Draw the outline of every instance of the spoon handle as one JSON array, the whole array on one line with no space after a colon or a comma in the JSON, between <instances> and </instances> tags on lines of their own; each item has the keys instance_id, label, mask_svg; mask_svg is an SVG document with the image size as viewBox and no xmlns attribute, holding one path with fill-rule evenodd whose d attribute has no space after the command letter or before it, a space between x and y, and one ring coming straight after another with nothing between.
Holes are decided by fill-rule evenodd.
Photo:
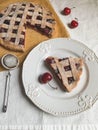
<instances>
[{"instance_id":1,"label":"spoon handle","mask_svg":"<svg viewBox=\"0 0 98 130\"><path fill-rule=\"evenodd\" d=\"M8 101L9 96L10 84L10 78L11 74L10 71L9 71L6 77L6 81L5 88L4 97L3 108L3 112L6 112L7 111Z\"/></svg>"}]
</instances>

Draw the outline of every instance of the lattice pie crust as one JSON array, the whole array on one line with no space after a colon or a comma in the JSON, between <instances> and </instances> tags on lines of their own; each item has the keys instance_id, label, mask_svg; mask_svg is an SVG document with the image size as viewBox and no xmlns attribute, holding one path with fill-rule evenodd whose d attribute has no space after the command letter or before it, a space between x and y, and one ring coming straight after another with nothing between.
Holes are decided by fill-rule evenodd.
<instances>
[{"instance_id":1,"label":"lattice pie crust","mask_svg":"<svg viewBox=\"0 0 98 130\"><path fill-rule=\"evenodd\" d=\"M2 46L15 51L24 51L25 45L25 38L26 28L28 27L32 29L34 29L47 36L50 37L52 36L52 33L54 29L55 21L53 17L52 18L52 13L46 10L46 9L39 5L33 3L27 2L20 2L22 3L17 3L11 4L5 9L0 12L0 43Z\"/></svg>"},{"instance_id":2,"label":"lattice pie crust","mask_svg":"<svg viewBox=\"0 0 98 130\"><path fill-rule=\"evenodd\" d=\"M69 92L74 88L76 87L78 82L80 79L81 73L82 75L83 67L82 69L83 63L83 59L79 58L75 58L71 57L63 58L62 59L55 57L47 57L45 61L45 62L50 68L58 78L61 82L64 88L68 90L66 91L70 91Z\"/></svg>"}]
</instances>

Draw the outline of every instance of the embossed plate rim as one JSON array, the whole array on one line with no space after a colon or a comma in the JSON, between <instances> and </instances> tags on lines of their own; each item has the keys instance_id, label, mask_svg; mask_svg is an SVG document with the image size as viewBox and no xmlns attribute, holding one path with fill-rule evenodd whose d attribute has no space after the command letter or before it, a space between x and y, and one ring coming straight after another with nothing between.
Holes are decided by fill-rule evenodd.
<instances>
[{"instance_id":1,"label":"embossed plate rim","mask_svg":"<svg viewBox=\"0 0 98 130\"><path fill-rule=\"evenodd\" d=\"M38 45L32 50L31 51L28 55L26 59L23 64L22 75L22 79L26 95L28 96L35 105L44 111L56 116L68 116L72 115L77 114L86 110L89 108L91 108L98 98L98 91L94 91L93 95L91 92L93 89L93 84L89 85L85 91L81 94L80 94L72 99L66 100L53 99L44 93L43 92L40 88L36 82L37 82L35 78L32 74L31 69L29 72L30 64L30 63L33 57L31 56L33 55L38 57L37 54L40 50L41 51L39 56L38 60L40 60L40 56L44 56L48 51L50 48L51 50L51 45L58 46L58 43L60 47L61 45L65 48L67 48L64 44L64 43L68 45L67 46L78 53L84 58L86 63L89 67L89 68L93 66L91 65L94 64L96 69L98 69L98 68L96 64L98 64L98 59L94 52L91 50L86 46L82 43L78 41L68 38L57 38L49 40L43 42ZM33 71L35 71L36 65L38 62L36 59L33 65L35 65L32 67L34 67ZM94 80L92 79L94 75L93 73L90 80ZM33 77L32 82L30 81L31 76ZM27 75L26 77L27 73L29 74L30 78ZM63 110L62 105L64 105L64 109ZM95 82L95 83L98 82L96 79ZM48 100L50 104L47 103ZM81 50L76 50L79 49ZM66 105L67 102L67 107ZM74 47L73 45L74 43ZM60 106L61 104L61 108ZM71 45L73 46L70 46ZM74 48L71 48L72 47ZM28 79L28 82L27 80Z\"/></svg>"}]
</instances>

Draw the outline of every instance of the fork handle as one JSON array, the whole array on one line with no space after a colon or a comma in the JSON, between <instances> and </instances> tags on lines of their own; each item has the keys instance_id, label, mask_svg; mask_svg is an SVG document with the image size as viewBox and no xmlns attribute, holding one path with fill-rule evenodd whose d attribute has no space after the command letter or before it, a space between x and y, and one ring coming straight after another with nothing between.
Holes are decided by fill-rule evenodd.
<instances>
[{"instance_id":1,"label":"fork handle","mask_svg":"<svg viewBox=\"0 0 98 130\"><path fill-rule=\"evenodd\" d=\"M9 71L6 77L6 81L5 88L4 97L3 108L3 112L6 112L7 111L8 101L9 96L10 84L10 77L11 75Z\"/></svg>"}]
</instances>

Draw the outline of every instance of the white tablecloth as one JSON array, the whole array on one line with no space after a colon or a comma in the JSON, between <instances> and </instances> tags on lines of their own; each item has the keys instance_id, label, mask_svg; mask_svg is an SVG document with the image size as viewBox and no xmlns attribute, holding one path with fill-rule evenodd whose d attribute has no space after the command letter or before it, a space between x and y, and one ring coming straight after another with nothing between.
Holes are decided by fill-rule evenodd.
<instances>
[{"instance_id":1,"label":"white tablecloth","mask_svg":"<svg viewBox=\"0 0 98 130\"><path fill-rule=\"evenodd\" d=\"M96 102L92 108L86 111L76 115L68 117L56 117L46 113L36 107L26 96L24 92L24 89L22 84L21 73L22 68L18 68L18 69L12 71L11 83L9 101L8 109L6 113L2 113L2 108L4 92L5 83L5 79L7 72L1 72L0 75L0 130L3 129L3 130L8 129L16 129L31 130L29 129L38 130L68 130L83 130L87 129L92 130L96 130L98 129L97 125L98 121L98 101ZM58 15L64 24L67 28L70 34L71 38L81 41L95 52L98 57L98 0L50 0L50 1ZM67 25L70 21L74 19L74 18L78 18L79 25L78 27L74 29L70 29ZM71 14L67 16L62 15L61 12L65 6L72 8L73 8Z\"/></svg>"}]
</instances>

